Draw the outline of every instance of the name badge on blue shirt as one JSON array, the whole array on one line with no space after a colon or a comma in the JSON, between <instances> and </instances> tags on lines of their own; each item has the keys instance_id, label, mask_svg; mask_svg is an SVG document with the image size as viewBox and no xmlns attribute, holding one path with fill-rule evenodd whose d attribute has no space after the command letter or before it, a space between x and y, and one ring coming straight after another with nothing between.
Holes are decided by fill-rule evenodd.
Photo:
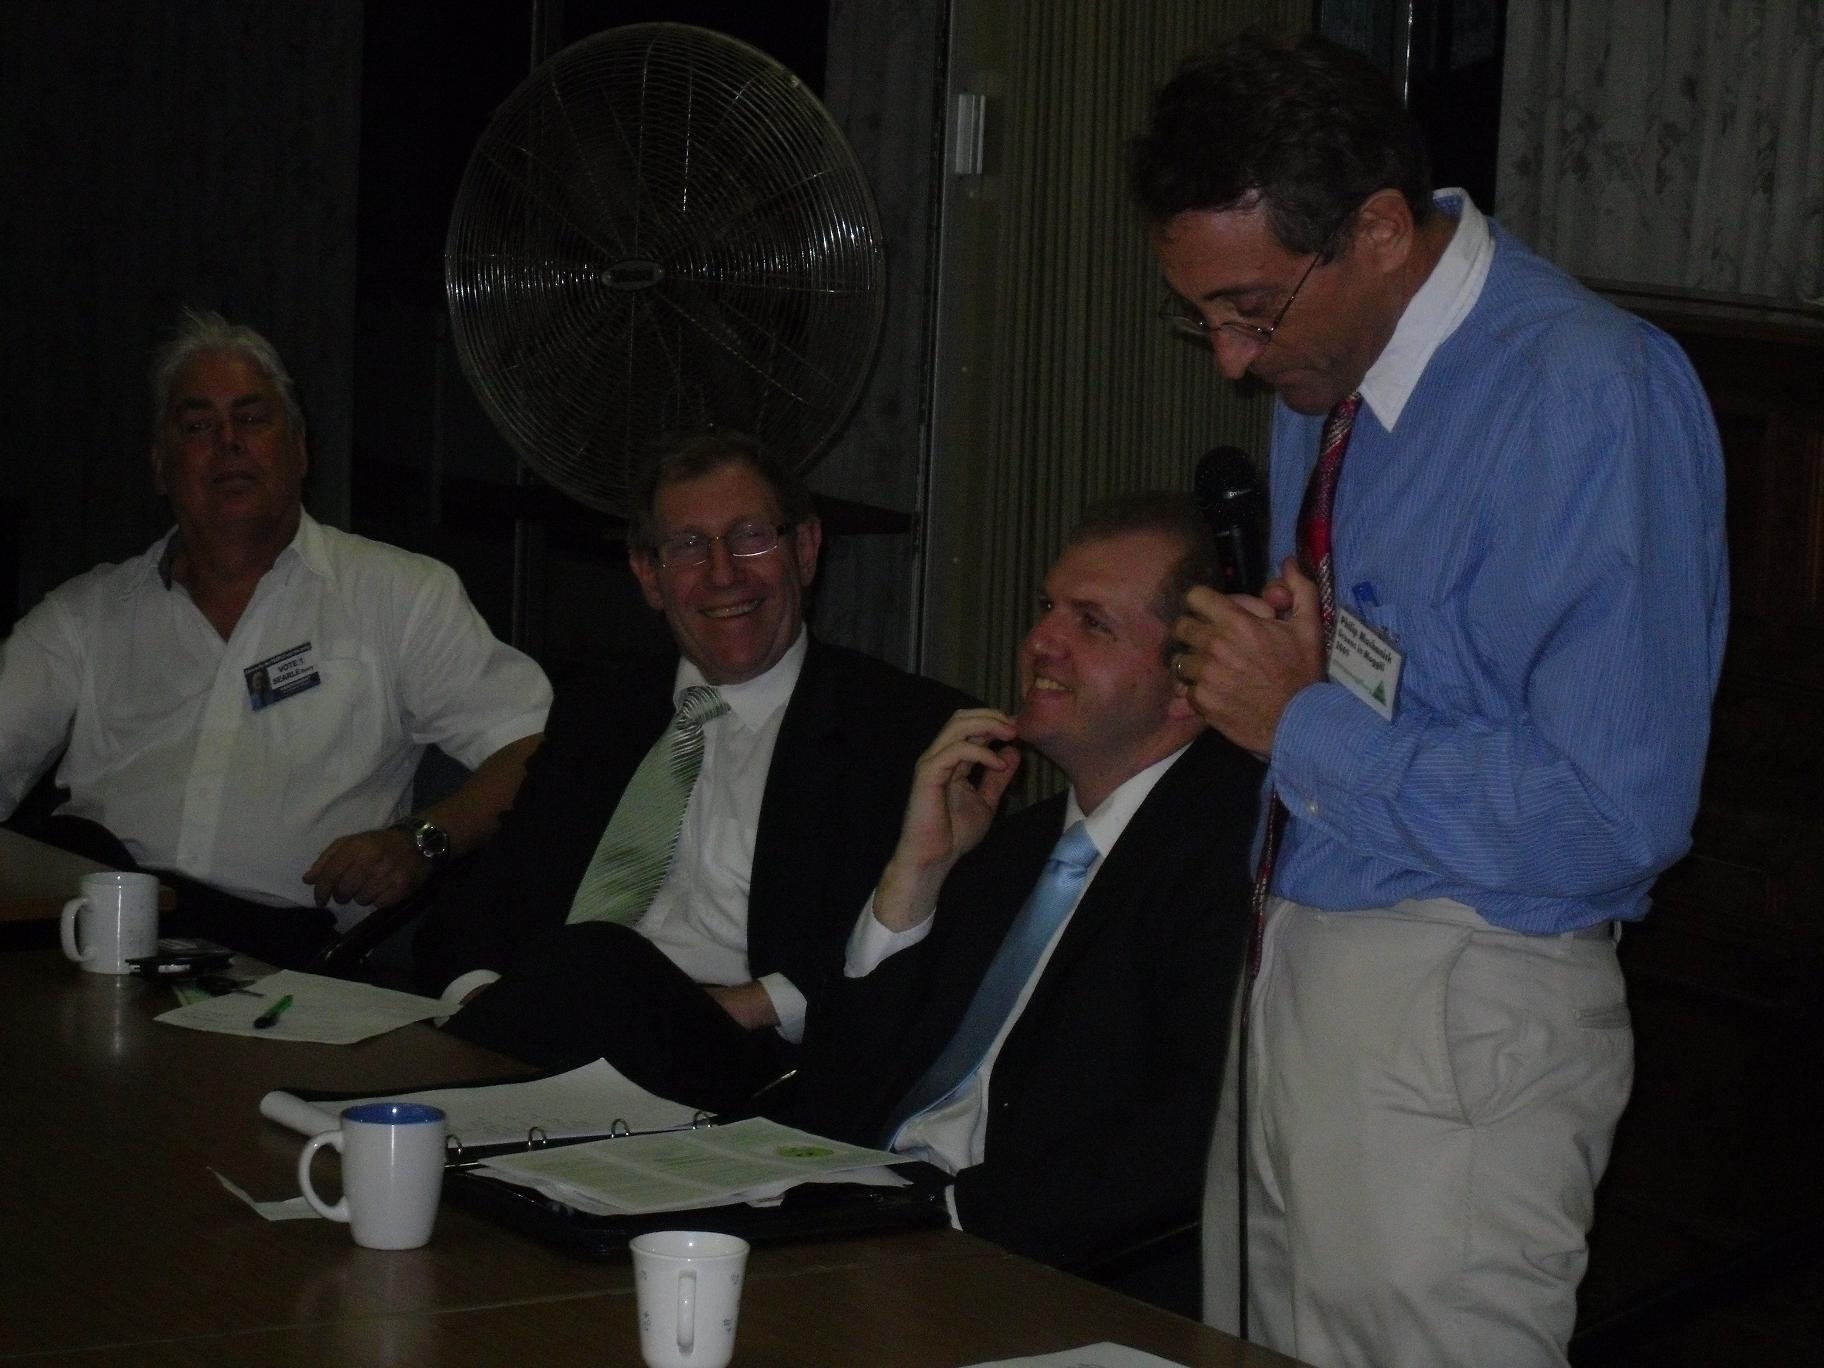
<instances>
[{"instance_id":1,"label":"name badge on blue shirt","mask_svg":"<svg viewBox=\"0 0 1824 1368\"><path fill-rule=\"evenodd\" d=\"M316 686L321 682L311 643L305 642L246 668L243 672L252 710L256 712Z\"/></svg>"},{"instance_id":2,"label":"name badge on blue shirt","mask_svg":"<svg viewBox=\"0 0 1824 1368\"><path fill-rule=\"evenodd\" d=\"M1342 685L1386 720L1391 721L1394 713L1404 653L1350 610L1338 605L1336 612L1336 629L1328 660L1328 673L1331 681Z\"/></svg>"}]
</instances>

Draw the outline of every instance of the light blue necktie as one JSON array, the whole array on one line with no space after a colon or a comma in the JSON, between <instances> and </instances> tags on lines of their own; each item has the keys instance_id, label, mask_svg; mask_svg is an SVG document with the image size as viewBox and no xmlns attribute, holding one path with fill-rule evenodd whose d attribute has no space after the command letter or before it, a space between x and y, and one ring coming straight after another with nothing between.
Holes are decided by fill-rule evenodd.
<instances>
[{"instance_id":1,"label":"light blue necktie","mask_svg":"<svg viewBox=\"0 0 1824 1368\"><path fill-rule=\"evenodd\" d=\"M662 885L673 856L690 795L700 771L704 750L703 725L729 711L729 705L713 687L695 685L681 691L677 712L629 779L580 883L566 920L570 923L599 920L631 925L642 917Z\"/></svg>"},{"instance_id":2,"label":"light blue necktie","mask_svg":"<svg viewBox=\"0 0 1824 1368\"><path fill-rule=\"evenodd\" d=\"M954 1095L979 1069L992 1042L1011 1015L1022 990L1063 919L1075 905L1098 852L1082 820L1068 828L1054 848L1033 891L1006 934L951 1041L896 1108L885 1130L884 1148L891 1149L905 1123Z\"/></svg>"}]
</instances>

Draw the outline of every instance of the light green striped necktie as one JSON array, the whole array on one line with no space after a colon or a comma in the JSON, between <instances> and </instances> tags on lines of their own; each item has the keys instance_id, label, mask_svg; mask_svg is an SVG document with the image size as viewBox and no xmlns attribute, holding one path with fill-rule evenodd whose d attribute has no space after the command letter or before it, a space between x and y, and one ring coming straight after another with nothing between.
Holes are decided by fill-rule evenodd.
<instances>
[{"instance_id":1,"label":"light green striped necktie","mask_svg":"<svg viewBox=\"0 0 1824 1368\"><path fill-rule=\"evenodd\" d=\"M693 685L681 691L677 713L637 767L613 813L575 895L567 919L569 923L600 920L632 925L644 914L663 883L677 843L687 804L701 767L704 750L703 725L729 711L729 705L713 687Z\"/></svg>"}]
</instances>

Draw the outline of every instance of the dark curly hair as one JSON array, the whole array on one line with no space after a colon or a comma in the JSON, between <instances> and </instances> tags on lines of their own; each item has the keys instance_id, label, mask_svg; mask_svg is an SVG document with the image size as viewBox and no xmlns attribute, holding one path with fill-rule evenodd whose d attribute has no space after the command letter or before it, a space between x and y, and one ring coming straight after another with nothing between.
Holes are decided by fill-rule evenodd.
<instances>
[{"instance_id":1,"label":"dark curly hair","mask_svg":"<svg viewBox=\"0 0 1824 1368\"><path fill-rule=\"evenodd\" d=\"M1159 225L1188 210L1225 210L1263 204L1275 238L1291 253L1335 255L1348 245L1356 210L1371 194L1389 187L1402 193L1416 222L1425 222L1433 212L1429 162L1420 132L1383 73L1359 52L1312 33L1287 39L1251 30L1183 60L1173 77L1152 96L1146 128L1129 143L1129 190L1145 214Z\"/></svg>"}]
</instances>

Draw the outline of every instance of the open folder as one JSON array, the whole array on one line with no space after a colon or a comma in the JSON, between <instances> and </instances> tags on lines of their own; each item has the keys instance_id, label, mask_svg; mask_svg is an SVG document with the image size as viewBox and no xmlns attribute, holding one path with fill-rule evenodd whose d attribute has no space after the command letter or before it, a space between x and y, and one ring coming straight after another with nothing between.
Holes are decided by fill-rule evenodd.
<instances>
[{"instance_id":1,"label":"open folder","mask_svg":"<svg viewBox=\"0 0 1824 1368\"><path fill-rule=\"evenodd\" d=\"M759 1118L718 1119L642 1090L602 1060L582 1068L504 1083L404 1088L357 1096L293 1090L268 1093L259 1106L266 1117L307 1135L335 1128L340 1107L360 1100L414 1100L444 1109L453 1141L444 1190L452 1199L588 1258L616 1255L641 1231L687 1224L762 1242L946 1224L943 1174L925 1164L896 1162L892 1155L843 1144Z\"/></svg>"}]
</instances>

